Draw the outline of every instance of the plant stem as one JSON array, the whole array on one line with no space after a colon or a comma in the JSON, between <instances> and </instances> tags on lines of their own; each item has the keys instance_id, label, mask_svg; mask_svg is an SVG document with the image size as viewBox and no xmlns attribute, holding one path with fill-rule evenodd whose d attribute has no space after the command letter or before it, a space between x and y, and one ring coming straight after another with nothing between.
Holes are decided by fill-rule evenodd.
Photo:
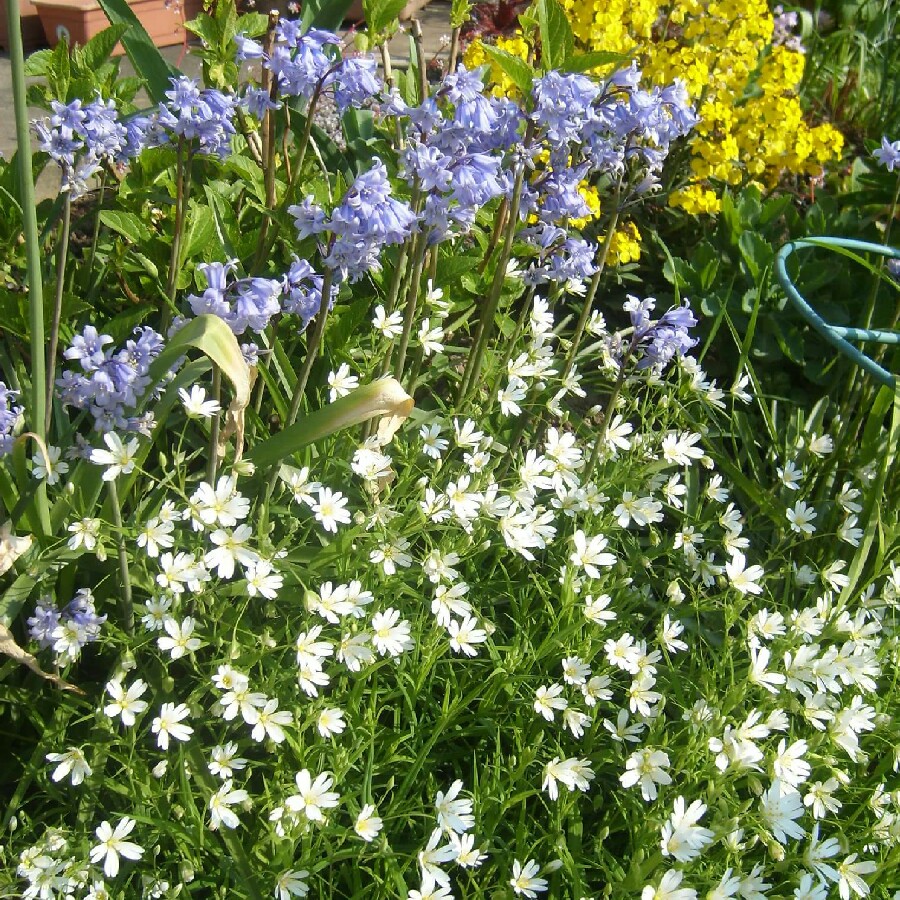
<instances>
[{"instance_id":1,"label":"plant stem","mask_svg":"<svg viewBox=\"0 0 900 900\"><path fill-rule=\"evenodd\" d=\"M414 245L412 270L407 289L406 306L404 316L404 324L394 366L394 375L397 380L401 380L405 364L406 356L419 298L421 277L423 269L427 242L424 233L420 233L417 237Z\"/></svg>"},{"instance_id":2,"label":"plant stem","mask_svg":"<svg viewBox=\"0 0 900 900\"><path fill-rule=\"evenodd\" d=\"M160 332L166 334L175 304L177 285L177 277L180 270L182 243L186 217L186 211L190 190L190 173L192 156L189 149L185 160L184 138L179 138L177 150L176 173L176 217L170 261L170 268L167 289L168 305L164 307L161 318Z\"/></svg>"},{"instance_id":3,"label":"plant stem","mask_svg":"<svg viewBox=\"0 0 900 900\"><path fill-rule=\"evenodd\" d=\"M525 159L521 159L518 164L503 246L495 271L488 300L482 311L474 340L460 386L458 397L458 405L462 404L471 388L476 384L481 370L484 355L493 327L493 320L498 307L507 265L511 255L512 246L518 224L520 203L526 167ZM524 139L523 145L526 151L530 145L533 132L533 124L529 122Z\"/></svg>"},{"instance_id":4,"label":"plant stem","mask_svg":"<svg viewBox=\"0 0 900 900\"><path fill-rule=\"evenodd\" d=\"M614 199L615 205L611 215L605 240L597 263L598 269L592 278L584 304L571 341L571 345L562 376L563 382L571 372L574 366L582 337L591 312L593 303L608 257L619 216L618 205L619 193L617 189Z\"/></svg>"},{"instance_id":5,"label":"plant stem","mask_svg":"<svg viewBox=\"0 0 900 900\"><path fill-rule=\"evenodd\" d=\"M67 190L64 203L63 215L60 225L57 252L56 284L53 313L47 353L47 382L44 433L49 434L52 417L55 370L61 315L61 311L71 223L71 195Z\"/></svg>"},{"instance_id":6,"label":"plant stem","mask_svg":"<svg viewBox=\"0 0 900 900\"><path fill-rule=\"evenodd\" d=\"M611 415L622 388L626 375L626 368L634 349L633 342L622 358L617 378L604 410L600 428L594 443L590 457L585 467L583 475L583 483L587 484L590 480L604 443Z\"/></svg>"},{"instance_id":7,"label":"plant stem","mask_svg":"<svg viewBox=\"0 0 900 900\"><path fill-rule=\"evenodd\" d=\"M457 66L460 44L460 26L455 26L451 32L451 40L449 56L448 73L451 74L455 72Z\"/></svg>"},{"instance_id":8,"label":"plant stem","mask_svg":"<svg viewBox=\"0 0 900 900\"><path fill-rule=\"evenodd\" d=\"M134 635L134 615L128 557L123 528L120 503L115 478L108 482L108 487L113 520L117 533L116 537L120 572L120 587L121 593L119 601L123 629L130 637Z\"/></svg>"},{"instance_id":9,"label":"plant stem","mask_svg":"<svg viewBox=\"0 0 900 900\"><path fill-rule=\"evenodd\" d=\"M104 168L101 174L96 214L94 224L92 239L87 268L87 276L85 282L88 292L92 291L94 286L93 281L93 271L98 243L101 223L100 218L100 213L102 210L105 192L107 177L107 170Z\"/></svg>"},{"instance_id":10,"label":"plant stem","mask_svg":"<svg viewBox=\"0 0 900 900\"><path fill-rule=\"evenodd\" d=\"M214 486L217 471L218 457L218 447L221 413L217 412L212 415L210 430L209 457L207 465L207 482ZM212 364L212 379L211 398L219 403L221 395L221 371L218 365Z\"/></svg>"},{"instance_id":11,"label":"plant stem","mask_svg":"<svg viewBox=\"0 0 900 900\"><path fill-rule=\"evenodd\" d=\"M321 297L319 308L315 323L307 349L306 357L293 394L287 425L289 427L295 423L305 391L311 370L324 334L328 311L331 292L332 270L326 266L324 272Z\"/></svg>"},{"instance_id":12,"label":"plant stem","mask_svg":"<svg viewBox=\"0 0 900 900\"><path fill-rule=\"evenodd\" d=\"M46 405L47 387L45 361L44 317L41 266L41 253L37 224L27 107L25 69L19 0L7 0L8 46L10 56L16 137L18 149L17 155L26 255L26 276L28 289L31 362L31 384L30 411L31 428L45 441ZM49 508L45 482L40 482L35 493L35 502L41 526L45 533L50 533Z\"/></svg>"},{"instance_id":13,"label":"plant stem","mask_svg":"<svg viewBox=\"0 0 900 900\"><path fill-rule=\"evenodd\" d=\"M420 103L424 103L429 95L428 81L426 68L427 64L425 56L423 32L419 20L414 18L411 22L411 31L416 53L419 81Z\"/></svg>"}]
</instances>

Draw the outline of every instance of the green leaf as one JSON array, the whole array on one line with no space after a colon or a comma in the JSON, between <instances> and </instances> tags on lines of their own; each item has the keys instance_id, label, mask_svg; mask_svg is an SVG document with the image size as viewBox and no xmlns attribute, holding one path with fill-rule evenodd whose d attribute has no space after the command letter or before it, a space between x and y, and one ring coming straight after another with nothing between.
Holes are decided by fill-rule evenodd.
<instances>
[{"instance_id":1,"label":"green leaf","mask_svg":"<svg viewBox=\"0 0 900 900\"><path fill-rule=\"evenodd\" d=\"M25 73L26 77L38 77L48 75L51 69L53 58L53 51L49 49L43 49L32 53L25 61Z\"/></svg>"},{"instance_id":2,"label":"green leaf","mask_svg":"<svg viewBox=\"0 0 900 900\"><path fill-rule=\"evenodd\" d=\"M149 230L137 215L132 213L114 210L100 210L99 217L101 222L124 237L131 243L136 245L150 240L151 235Z\"/></svg>"},{"instance_id":3,"label":"green leaf","mask_svg":"<svg viewBox=\"0 0 900 900\"><path fill-rule=\"evenodd\" d=\"M562 69L567 59L573 55L574 45L574 36L567 17L558 0L538 0L536 8L541 40L541 66L544 71Z\"/></svg>"},{"instance_id":4,"label":"green leaf","mask_svg":"<svg viewBox=\"0 0 900 900\"><path fill-rule=\"evenodd\" d=\"M524 97L530 97L535 73L531 66L525 61L495 46L484 43L483 49L488 57L512 80Z\"/></svg>"},{"instance_id":5,"label":"green leaf","mask_svg":"<svg viewBox=\"0 0 900 900\"><path fill-rule=\"evenodd\" d=\"M223 165L223 171L235 174L252 188L254 195L262 202L265 196L264 175L262 168L253 160L245 156L236 154L229 157Z\"/></svg>"},{"instance_id":6,"label":"green leaf","mask_svg":"<svg viewBox=\"0 0 900 900\"><path fill-rule=\"evenodd\" d=\"M376 417L386 417L387 430L392 434L412 410L414 402L394 378L385 378L363 386L323 408L300 419L293 425L258 444L247 454L247 458L258 466L265 468L288 458L299 449L340 430Z\"/></svg>"},{"instance_id":7,"label":"green leaf","mask_svg":"<svg viewBox=\"0 0 900 900\"><path fill-rule=\"evenodd\" d=\"M451 6L450 23L452 28L459 28L467 22L469 18L471 10L471 3L467 0L452 0Z\"/></svg>"},{"instance_id":8,"label":"green leaf","mask_svg":"<svg viewBox=\"0 0 900 900\"><path fill-rule=\"evenodd\" d=\"M104 29L88 41L81 50L81 60L88 69L95 72L108 60L116 45L128 28L125 24L116 24Z\"/></svg>"},{"instance_id":9,"label":"green leaf","mask_svg":"<svg viewBox=\"0 0 900 900\"><path fill-rule=\"evenodd\" d=\"M158 103L165 100L165 93L170 87L169 79L173 76L181 74L165 60L144 27L125 0L97 0L112 25L125 24L129 29L121 36L121 41L136 71L145 79L147 91L153 101Z\"/></svg>"},{"instance_id":10,"label":"green leaf","mask_svg":"<svg viewBox=\"0 0 900 900\"><path fill-rule=\"evenodd\" d=\"M185 28L193 34L200 38L208 47L218 47L221 36L218 24L214 18L206 14L201 14L194 19L185 23Z\"/></svg>"},{"instance_id":11,"label":"green leaf","mask_svg":"<svg viewBox=\"0 0 900 900\"><path fill-rule=\"evenodd\" d=\"M622 65L630 62L630 56L609 51L593 51L581 54L575 54L567 58L560 67L565 72L583 72L591 69L605 67L613 64Z\"/></svg>"},{"instance_id":12,"label":"green leaf","mask_svg":"<svg viewBox=\"0 0 900 900\"><path fill-rule=\"evenodd\" d=\"M400 13L406 6L407 0L363 0L363 8L368 30L373 34L380 34L387 30L397 19Z\"/></svg>"},{"instance_id":13,"label":"green leaf","mask_svg":"<svg viewBox=\"0 0 900 900\"><path fill-rule=\"evenodd\" d=\"M195 256L202 255L208 258L212 258L214 252L221 249L218 245L214 216L207 205L192 202L190 206L189 223L186 231L184 261L189 260Z\"/></svg>"},{"instance_id":14,"label":"green leaf","mask_svg":"<svg viewBox=\"0 0 900 900\"><path fill-rule=\"evenodd\" d=\"M224 320L215 315L205 314L190 321L174 334L148 371L148 391L167 374L190 346L201 350L222 372L233 384L236 402L243 408L250 400L250 373L234 334Z\"/></svg>"},{"instance_id":15,"label":"green leaf","mask_svg":"<svg viewBox=\"0 0 900 900\"><path fill-rule=\"evenodd\" d=\"M353 0L307 0L302 6L301 24L304 31L313 27L334 30L342 24L347 12L352 4Z\"/></svg>"},{"instance_id":16,"label":"green leaf","mask_svg":"<svg viewBox=\"0 0 900 900\"><path fill-rule=\"evenodd\" d=\"M737 242L740 252L754 283L758 283L763 270L771 266L774 258L774 251L770 244L755 231L744 231Z\"/></svg>"},{"instance_id":17,"label":"green leaf","mask_svg":"<svg viewBox=\"0 0 900 900\"><path fill-rule=\"evenodd\" d=\"M237 20L237 33L242 33L251 38L255 38L264 35L268 27L268 17L262 13L251 12L239 16Z\"/></svg>"}]
</instances>

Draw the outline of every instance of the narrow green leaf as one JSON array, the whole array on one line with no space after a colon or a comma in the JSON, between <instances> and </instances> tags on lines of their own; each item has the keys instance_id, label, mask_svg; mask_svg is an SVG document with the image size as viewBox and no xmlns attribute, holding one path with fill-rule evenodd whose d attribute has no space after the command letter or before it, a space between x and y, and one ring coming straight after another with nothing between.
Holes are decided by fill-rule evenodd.
<instances>
[{"instance_id":1,"label":"narrow green leaf","mask_svg":"<svg viewBox=\"0 0 900 900\"><path fill-rule=\"evenodd\" d=\"M299 449L340 430L376 417L385 417L384 427L392 434L412 410L414 402L394 378L385 378L359 388L319 410L299 420L293 425L258 444L247 454L247 458L258 466L265 468L288 458Z\"/></svg>"},{"instance_id":2,"label":"narrow green leaf","mask_svg":"<svg viewBox=\"0 0 900 900\"><path fill-rule=\"evenodd\" d=\"M165 92L170 88L170 78L181 73L165 60L144 27L125 0L97 0L112 25L120 24L128 26L128 30L122 35L121 41L135 69L145 80L147 91L153 101L157 103L165 100Z\"/></svg>"},{"instance_id":3,"label":"narrow green leaf","mask_svg":"<svg viewBox=\"0 0 900 900\"><path fill-rule=\"evenodd\" d=\"M314 27L333 30L340 26L352 4L353 0L307 0L302 6L302 14L301 21L304 30Z\"/></svg>"}]
</instances>

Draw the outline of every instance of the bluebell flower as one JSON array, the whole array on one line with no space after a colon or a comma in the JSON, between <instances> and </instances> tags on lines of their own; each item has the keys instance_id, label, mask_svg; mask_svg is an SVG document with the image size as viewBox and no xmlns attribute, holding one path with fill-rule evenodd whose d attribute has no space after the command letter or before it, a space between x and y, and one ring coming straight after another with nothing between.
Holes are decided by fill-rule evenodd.
<instances>
[{"instance_id":1,"label":"bluebell flower","mask_svg":"<svg viewBox=\"0 0 900 900\"><path fill-rule=\"evenodd\" d=\"M51 636L60 622L60 613L53 604L50 597L41 597L37 602L33 615L26 620L29 630L29 636L43 649L50 647L54 642Z\"/></svg>"},{"instance_id":2,"label":"bluebell flower","mask_svg":"<svg viewBox=\"0 0 900 900\"><path fill-rule=\"evenodd\" d=\"M153 141L157 144L170 143L172 135L190 142L196 142L192 149L196 152L207 155L214 155L224 159L230 152L231 138L236 132L233 121L237 104L236 98L214 89L200 89L195 81L185 76L171 78L172 89L165 93L167 100L159 105L151 131Z\"/></svg>"},{"instance_id":3,"label":"bluebell flower","mask_svg":"<svg viewBox=\"0 0 900 900\"><path fill-rule=\"evenodd\" d=\"M881 140L881 147L877 149L873 152L873 157L891 172L900 164L900 140L890 142L886 136L883 136Z\"/></svg>"},{"instance_id":4,"label":"bluebell flower","mask_svg":"<svg viewBox=\"0 0 900 900\"><path fill-rule=\"evenodd\" d=\"M229 280L229 276L237 269L237 259L226 262L212 262L199 265L198 269L207 281L207 287L201 295L189 295L188 303L194 315L213 314L223 319L235 335L242 335L248 328L259 333L265 329L273 317L281 312L280 300L283 284L278 280L257 277Z\"/></svg>"},{"instance_id":5,"label":"bluebell flower","mask_svg":"<svg viewBox=\"0 0 900 900\"><path fill-rule=\"evenodd\" d=\"M13 438L13 431L17 422L23 411L23 407L14 404L18 396L18 392L10 389L2 382L0 382L0 459L12 452Z\"/></svg>"},{"instance_id":6,"label":"bluebell flower","mask_svg":"<svg viewBox=\"0 0 900 900\"><path fill-rule=\"evenodd\" d=\"M307 260L295 257L282 282L282 290L284 295L283 308L285 313L298 315L301 321L301 332L318 313L321 303L321 294L324 284L323 276L317 274ZM332 308L338 292L338 286L332 285L328 309Z\"/></svg>"},{"instance_id":7,"label":"bluebell flower","mask_svg":"<svg viewBox=\"0 0 900 900\"><path fill-rule=\"evenodd\" d=\"M593 103L601 94L599 86L589 78L577 73L562 74L554 71L535 81L533 89L534 109L530 117L543 130L550 141L555 144L564 144L580 140L585 123L593 116Z\"/></svg>"},{"instance_id":8,"label":"bluebell flower","mask_svg":"<svg viewBox=\"0 0 900 900\"><path fill-rule=\"evenodd\" d=\"M366 102L377 96L382 89L382 82L377 76L377 67L375 59L370 57L350 57L344 59L327 82L333 86L335 101L341 116L351 107L363 107Z\"/></svg>"},{"instance_id":9,"label":"bluebell flower","mask_svg":"<svg viewBox=\"0 0 900 900\"><path fill-rule=\"evenodd\" d=\"M133 430L125 411L135 407L149 386L148 369L163 347L163 338L148 326L135 329L136 340L129 339L121 350L115 351L110 337L99 333L93 326L87 325L81 334L74 337L71 346L64 351L64 358L79 365L82 371L64 370L56 382L57 392L64 404L80 410L88 410L93 417L95 430L103 432L113 430Z\"/></svg>"},{"instance_id":10,"label":"bluebell flower","mask_svg":"<svg viewBox=\"0 0 900 900\"><path fill-rule=\"evenodd\" d=\"M680 306L669 309L659 320L651 321L650 314L656 305L653 298L642 299L629 295L623 308L629 313L633 328L630 351L638 355L637 369L652 368L657 371L663 371L674 358L682 356L697 344L698 340L690 335L689 330L697 325L697 321L687 300Z\"/></svg>"},{"instance_id":11,"label":"bluebell flower","mask_svg":"<svg viewBox=\"0 0 900 900\"><path fill-rule=\"evenodd\" d=\"M243 33L238 33L234 38L237 49L235 58L238 63L250 60L255 60L262 59L264 55L264 47L258 42L248 37Z\"/></svg>"},{"instance_id":12,"label":"bluebell flower","mask_svg":"<svg viewBox=\"0 0 900 900\"><path fill-rule=\"evenodd\" d=\"M281 108L282 104L280 102L272 100L268 91L250 84L247 84L239 102L241 106L257 119L262 119L267 111Z\"/></svg>"}]
</instances>

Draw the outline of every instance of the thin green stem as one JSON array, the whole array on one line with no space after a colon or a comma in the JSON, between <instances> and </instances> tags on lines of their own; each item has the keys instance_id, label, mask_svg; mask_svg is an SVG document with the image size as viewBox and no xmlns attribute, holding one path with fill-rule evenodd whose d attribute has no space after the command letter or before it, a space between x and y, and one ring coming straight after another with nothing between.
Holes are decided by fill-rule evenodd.
<instances>
[{"instance_id":1,"label":"thin green stem","mask_svg":"<svg viewBox=\"0 0 900 900\"><path fill-rule=\"evenodd\" d=\"M176 165L176 216L170 260L170 269L168 277L167 292L168 303L162 311L160 332L165 333L168 327L175 304L177 288L177 279L181 266L182 245L186 219L186 212L190 191L190 175L192 156L190 149L185 155L185 143L183 138L179 138Z\"/></svg>"},{"instance_id":2,"label":"thin green stem","mask_svg":"<svg viewBox=\"0 0 900 900\"><path fill-rule=\"evenodd\" d=\"M590 315L597 290L607 261L618 220L619 212L618 208L619 190L614 195L614 207L611 215L605 240L597 264L598 268L591 281L587 295L572 338L562 377L564 382L574 367L582 338Z\"/></svg>"},{"instance_id":3,"label":"thin green stem","mask_svg":"<svg viewBox=\"0 0 900 900\"><path fill-rule=\"evenodd\" d=\"M288 427L295 423L305 392L311 370L316 358L324 334L327 318L331 292L332 270L326 266L323 278L321 298L318 312L307 349L306 357L295 387L293 395L287 423Z\"/></svg>"},{"instance_id":4,"label":"thin green stem","mask_svg":"<svg viewBox=\"0 0 900 900\"><path fill-rule=\"evenodd\" d=\"M113 520L116 531L116 537L120 574L120 594L119 603L123 630L131 637L134 633L134 615L127 547L126 547L120 503L115 479L108 481L108 487Z\"/></svg>"},{"instance_id":5,"label":"thin green stem","mask_svg":"<svg viewBox=\"0 0 900 900\"><path fill-rule=\"evenodd\" d=\"M394 366L394 376L399 382L402 378L408 347L419 299L421 277L424 265L426 246L425 234L421 233L417 237L414 246L412 271L407 288L407 292L403 331L401 335Z\"/></svg>"},{"instance_id":6,"label":"thin green stem","mask_svg":"<svg viewBox=\"0 0 900 900\"><path fill-rule=\"evenodd\" d=\"M221 413L217 411L212 416L210 428L209 451L209 458L207 464L207 482L211 485L215 484L218 461L218 446L220 429ZM221 396L221 371L219 366L214 364L212 368L212 378L211 399L219 403Z\"/></svg>"},{"instance_id":7,"label":"thin green stem","mask_svg":"<svg viewBox=\"0 0 900 900\"><path fill-rule=\"evenodd\" d=\"M584 485L590 481L603 447L608 429L609 421L625 380L627 367L634 349L634 343L632 343L624 355L621 362L617 378L612 391L607 401L603 414L601 424L592 449L591 455L585 467L582 478Z\"/></svg>"},{"instance_id":8,"label":"thin green stem","mask_svg":"<svg viewBox=\"0 0 900 900\"><path fill-rule=\"evenodd\" d=\"M87 273L84 284L86 285L88 292L92 291L94 286L93 281L93 272L99 240L100 226L101 226L100 213L102 211L107 179L107 172L105 168L101 174L97 205L91 244L87 267Z\"/></svg>"},{"instance_id":9,"label":"thin green stem","mask_svg":"<svg viewBox=\"0 0 900 900\"><path fill-rule=\"evenodd\" d=\"M56 282L53 313L47 353L47 383L45 421L45 433L49 435L53 411L53 399L56 357L58 345L63 293L64 289L71 220L71 195L67 191L64 203L62 219L60 225L58 238Z\"/></svg>"},{"instance_id":10,"label":"thin green stem","mask_svg":"<svg viewBox=\"0 0 900 900\"><path fill-rule=\"evenodd\" d=\"M503 247L495 269L489 297L482 311L474 340L460 386L458 396L458 404L461 405L468 393L478 381L486 349L493 327L493 322L499 303L507 265L511 256L512 246L518 225L520 203L526 167L524 160L520 160L517 169ZM526 149L530 146L534 126L529 122L524 139L524 145Z\"/></svg>"},{"instance_id":11,"label":"thin green stem","mask_svg":"<svg viewBox=\"0 0 900 900\"><path fill-rule=\"evenodd\" d=\"M30 413L31 427L41 439L45 439L47 386L45 362L44 316L41 265L41 249L37 224L27 107L25 69L19 0L7 0L8 35L17 146L19 151L17 155L26 255L26 276L28 289L31 362L31 382ZM46 534L50 531L49 507L45 485L42 481L36 490L35 501L40 524Z\"/></svg>"}]
</instances>

